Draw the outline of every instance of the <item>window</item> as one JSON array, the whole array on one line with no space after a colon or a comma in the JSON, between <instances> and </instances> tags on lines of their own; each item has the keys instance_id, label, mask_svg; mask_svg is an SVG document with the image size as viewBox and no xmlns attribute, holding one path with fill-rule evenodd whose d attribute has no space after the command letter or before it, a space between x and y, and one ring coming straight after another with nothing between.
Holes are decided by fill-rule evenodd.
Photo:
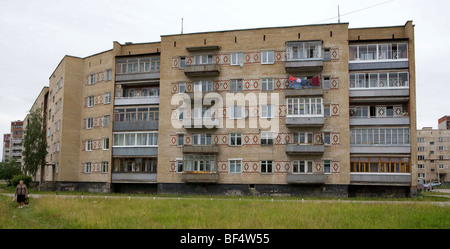
<instances>
[{"instance_id":1,"label":"window","mask_svg":"<svg viewBox=\"0 0 450 249\"><path fill-rule=\"evenodd\" d=\"M267 161L261 161L261 173L272 173L272 167L273 161L269 160L265 160Z\"/></svg>"},{"instance_id":2,"label":"window","mask_svg":"<svg viewBox=\"0 0 450 249\"><path fill-rule=\"evenodd\" d=\"M293 143L296 144L312 144L313 142L313 133L311 132L294 132L294 139Z\"/></svg>"},{"instance_id":3,"label":"window","mask_svg":"<svg viewBox=\"0 0 450 249\"><path fill-rule=\"evenodd\" d=\"M353 45L349 46L349 58L350 62L354 61L375 60L389 60L408 59L408 43L388 43L386 44L381 44L359 45Z\"/></svg>"},{"instance_id":4,"label":"window","mask_svg":"<svg viewBox=\"0 0 450 249\"><path fill-rule=\"evenodd\" d=\"M418 137L418 142L424 142L424 137Z\"/></svg>"},{"instance_id":5,"label":"window","mask_svg":"<svg viewBox=\"0 0 450 249\"><path fill-rule=\"evenodd\" d=\"M177 173L179 173L183 172L183 160L181 159L177 159L176 164L177 162Z\"/></svg>"},{"instance_id":6,"label":"window","mask_svg":"<svg viewBox=\"0 0 450 249\"><path fill-rule=\"evenodd\" d=\"M194 64L196 65L207 64L213 64L213 55L199 55L195 56L194 60Z\"/></svg>"},{"instance_id":7,"label":"window","mask_svg":"<svg viewBox=\"0 0 450 249\"><path fill-rule=\"evenodd\" d=\"M273 64L274 62L274 51L262 51L261 54L261 64Z\"/></svg>"},{"instance_id":8,"label":"window","mask_svg":"<svg viewBox=\"0 0 450 249\"><path fill-rule=\"evenodd\" d=\"M312 173L313 171L313 161L307 160L295 160L297 161L293 161L293 166L292 173Z\"/></svg>"},{"instance_id":9,"label":"window","mask_svg":"<svg viewBox=\"0 0 450 249\"><path fill-rule=\"evenodd\" d=\"M243 106L233 105L235 106L230 106L230 119L242 119L244 117L243 112L244 112L244 108Z\"/></svg>"},{"instance_id":10,"label":"window","mask_svg":"<svg viewBox=\"0 0 450 249\"><path fill-rule=\"evenodd\" d=\"M242 92L242 85L243 87L242 79L232 79L231 82L231 92Z\"/></svg>"},{"instance_id":11,"label":"window","mask_svg":"<svg viewBox=\"0 0 450 249\"><path fill-rule=\"evenodd\" d=\"M259 108L261 108L261 118L274 118L274 106L272 105L263 105Z\"/></svg>"},{"instance_id":12,"label":"window","mask_svg":"<svg viewBox=\"0 0 450 249\"><path fill-rule=\"evenodd\" d=\"M409 87L409 77L408 72L392 72L390 73L358 73L349 75L350 80L349 84L351 88L388 88Z\"/></svg>"},{"instance_id":13,"label":"window","mask_svg":"<svg viewBox=\"0 0 450 249\"><path fill-rule=\"evenodd\" d=\"M110 104L111 102L111 94L112 93L108 92L104 94L104 104Z\"/></svg>"},{"instance_id":14,"label":"window","mask_svg":"<svg viewBox=\"0 0 450 249\"><path fill-rule=\"evenodd\" d=\"M287 114L291 116L312 115L322 115L322 98L287 98Z\"/></svg>"},{"instance_id":15,"label":"window","mask_svg":"<svg viewBox=\"0 0 450 249\"><path fill-rule=\"evenodd\" d=\"M179 108L178 119L179 120L183 120L184 118L184 108Z\"/></svg>"},{"instance_id":16,"label":"window","mask_svg":"<svg viewBox=\"0 0 450 249\"><path fill-rule=\"evenodd\" d=\"M443 164L439 164L439 169L444 169L444 165Z\"/></svg>"},{"instance_id":17,"label":"window","mask_svg":"<svg viewBox=\"0 0 450 249\"><path fill-rule=\"evenodd\" d=\"M273 145L273 132L261 132L261 145Z\"/></svg>"},{"instance_id":18,"label":"window","mask_svg":"<svg viewBox=\"0 0 450 249\"><path fill-rule=\"evenodd\" d=\"M177 134L177 141L178 141L177 145L179 146L183 146L184 144L184 134Z\"/></svg>"},{"instance_id":19,"label":"window","mask_svg":"<svg viewBox=\"0 0 450 249\"><path fill-rule=\"evenodd\" d=\"M328 76L324 76L323 79L323 89L327 90L331 89L330 77Z\"/></svg>"},{"instance_id":20,"label":"window","mask_svg":"<svg viewBox=\"0 0 450 249\"><path fill-rule=\"evenodd\" d=\"M273 79L271 78L267 79L262 79L261 90L264 91L273 91L274 89Z\"/></svg>"},{"instance_id":21,"label":"window","mask_svg":"<svg viewBox=\"0 0 450 249\"><path fill-rule=\"evenodd\" d=\"M430 145L434 145L434 141L430 141Z\"/></svg>"},{"instance_id":22,"label":"window","mask_svg":"<svg viewBox=\"0 0 450 249\"><path fill-rule=\"evenodd\" d=\"M183 55L183 57L180 57L180 60L179 69L184 69L186 64L186 59Z\"/></svg>"},{"instance_id":23,"label":"window","mask_svg":"<svg viewBox=\"0 0 450 249\"><path fill-rule=\"evenodd\" d=\"M308 42L291 42L287 43L287 59L290 60L313 59L316 58L321 58L322 42L320 41L312 41ZM328 49L328 53L329 55L329 51Z\"/></svg>"},{"instance_id":24,"label":"window","mask_svg":"<svg viewBox=\"0 0 450 249\"><path fill-rule=\"evenodd\" d=\"M193 145L210 145L212 144L211 135L212 134L208 134L203 133L199 134L193 134Z\"/></svg>"},{"instance_id":25,"label":"window","mask_svg":"<svg viewBox=\"0 0 450 249\"><path fill-rule=\"evenodd\" d=\"M106 80L108 81L112 80L112 69L108 69L110 70L106 70Z\"/></svg>"},{"instance_id":26,"label":"window","mask_svg":"<svg viewBox=\"0 0 450 249\"><path fill-rule=\"evenodd\" d=\"M153 132L145 133L147 132L134 133L130 133L126 132L124 133L119 133L113 134L113 147L154 147L158 145L158 134L157 132Z\"/></svg>"},{"instance_id":27,"label":"window","mask_svg":"<svg viewBox=\"0 0 450 249\"><path fill-rule=\"evenodd\" d=\"M202 155L190 154L186 154L184 157L183 168L184 166L184 172L189 171L214 172L215 170L215 156L213 155Z\"/></svg>"},{"instance_id":28,"label":"window","mask_svg":"<svg viewBox=\"0 0 450 249\"><path fill-rule=\"evenodd\" d=\"M87 106L89 107L93 107L94 105L94 96L90 96L88 97Z\"/></svg>"},{"instance_id":29,"label":"window","mask_svg":"<svg viewBox=\"0 0 450 249\"><path fill-rule=\"evenodd\" d=\"M85 173L91 173L92 171L92 169L91 162L86 162L85 165Z\"/></svg>"},{"instance_id":30,"label":"window","mask_svg":"<svg viewBox=\"0 0 450 249\"><path fill-rule=\"evenodd\" d=\"M86 143L85 147L86 145L86 151L92 151L93 146L92 141L93 140L87 140Z\"/></svg>"},{"instance_id":31,"label":"window","mask_svg":"<svg viewBox=\"0 0 450 249\"><path fill-rule=\"evenodd\" d=\"M211 81L197 81L195 82L194 83L194 92L209 92L213 90L213 82Z\"/></svg>"},{"instance_id":32,"label":"window","mask_svg":"<svg viewBox=\"0 0 450 249\"><path fill-rule=\"evenodd\" d=\"M237 52L239 53L231 53L231 65L243 65L243 53L241 52Z\"/></svg>"},{"instance_id":33,"label":"window","mask_svg":"<svg viewBox=\"0 0 450 249\"><path fill-rule=\"evenodd\" d=\"M423 155L418 155L418 160L425 160L425 156Z\"/></svg>"},{"instance_id":34,"label":"window","mask_svg":"<svg viewBox=\"0 0 450 249\"><path fill-rule=\"evenodd\" d=\"M331 145L331 133L329 132L324 132L323 135L323 143L326 145Z\"/></svg>"},{"instance_id":35,"label":"window","mask_svg":"<svg viewBox=\"0 0 450 249\"><path fill-rule=\"evenodd\" d=\"M146 57L142 58L122 59L117 60L116 74L136 73L157 72L159 72L160 68L160 58L158 57Z\"/></svg>"},{"instance_id":36,"label":"window","mask_svg":"<svg viewBox=\"0 0 450 249\"><path fill-rule=\"evenodd\" d=\"M444 142L444 138L443 137L439 137L438 140L440 142Z\"/></svg>"},{"instance_id":37,"label":"window","mask_svg":"<svg viewBox=\"0 0 450 249\"><path fill-rule=\"evenodd\" d=\"M238 159L230 159L229 162L229 173L241 173L242 160Z\"/></svg>"},{"instance_id":38,"label":"window","mask_svg":"<svg viewBox=\"0 0 450 249\"><path fill-rule=\"evenodd\" d=\"M182 94L186 92L186 83L184 82L180 82L179 84L178 93Z\"/></svg>"},{"instance_id":39,"label":"window","mask_svg":"<svg viewBox=\"0 0 450 249\"><path fill-rule=\"evenodd\" d=\"M443 155L439 155L439 160L444 160L444 156Z\"/></svg>"},{"instance_id":40,"label":"window","mask_svg":"<svg viewBox=\"0 0 450 249\"><path fill-rule=\"evenodd\" d=\"M423 147L418 147L418 151L425 151L425 148Z\"/></svg>"},{"instance_id":41,"label":"window","mask_svg":"<svg viewBox=\"0 0 450 249\"><path fill-rule=\"evenodd\" d=\"M101 172L104 173L108 173L108 163L109 165L108 161L102 161Z\"/></svg>"},{"instance_id":42,"label":"window","mask_svg":"<svg viewBox=\"0 0 450 249\"><path fill-rule=\"evenodd\" d=\"M418 164L418 169L425 169L425 165L423 164Z\"/></svg>"},{"instance_id":43,"label":"window","mask_svg":"<svg viewBox=\"0 0 450 249\"><path fill-rule=\"evenodd\" d=\"M109 127L110 125L110 115L107 115L103 116L103 127Z\"/></svg>"},{"instance_id":44,"label":"window","mask_svg":"<svg viewBox=\"0 0 450 249\"><path fill-rule=\"evenodd\" d=\"M93 127L93 118L87 118L86 121L86 128L88 129L92 129Z\"/></svg>"},{"instance_id":45,"label":"window","mask_svg":"<svg viewBox=\"0 0 450 249\"><path fill-rule=\"evenodd\" d=\"M104 150L108 150L109 148L109 138L103 138L102 141L102 149Z\"/></svg>"},{"instance_id":46,"label":"window","mask_svg":"<svg viewBox=\"0 0 450 249\"><path fill-rule=\"evenodd\" d=\"M238 133L231 133L230 136L230 146L241 146L242 144L242 134Z\"/></svg>"},{"instance_id":47,"label":"window","mask_svg":"<svg viewBox=\"0 0 450 249\"><path fill-rule=\"evenodd\" d=\"M331 160L324 160L324 173L331 173Z\"/></svg>"},{"instance_id":48,"label":"window","mask_svg":"<svg viewBox=\"0 0 450 249\"><path fill-rule=\"evenodd\" d=\"M418 173L418 178L425 178L425 173Z\"/></svg>"},{"instance_id":49,"label":"window","mask_svg":"<svg viewBox=\"0 0 450 249\"><path fill-rule=\"evenodd\" d=\"M350 144L410 144L410 129L408 128L365 128L360 129L350 129Z\"/></svg>"},{"instance_id":50,"label":"window","mask_svg":"<svg viewBox=\"0 0 450 249\"><path fill-rule=\"evenodd\" d=\"M443 146L439 146L439 151L444 151L444 147Z\"/></svg>"},{"instance_id":51,"label":"window","mask_svg":"<svg viewBox=\"0 0 450 249\"><path fill-rule=\"evenodd\" d=\"M96 81L96 74L90 74L89 77L89 85L94 85Z\"/></svg>"},{"instance_id":52,"label":"window","mask_svg":"<svg viewBox=\"0 0 450 249\"><path fill-rule=\"evenodd\" d=\"M330 105L324 105L324 117L331 117L331 112Z\"/></svg>"}]
</instances>

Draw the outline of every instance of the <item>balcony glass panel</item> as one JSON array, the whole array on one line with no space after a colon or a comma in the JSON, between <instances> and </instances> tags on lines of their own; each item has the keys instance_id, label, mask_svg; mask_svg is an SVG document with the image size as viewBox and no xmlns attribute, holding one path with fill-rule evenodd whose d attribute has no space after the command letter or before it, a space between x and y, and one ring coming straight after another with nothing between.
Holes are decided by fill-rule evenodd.
<instances>
[{"instance_id":1,"label":"balcony glass panel","mask_svg":"<svg viewBox=\"0 0 450 249\"><path fill-rule=\"evenodd\" d=\"M349 61L351 62L366 61L364 62L375 61L403 60L408 60L408 43L387 43L385 44L380 44L358 45L353 45L349 46Z\"/></svg>"}]
</instances>

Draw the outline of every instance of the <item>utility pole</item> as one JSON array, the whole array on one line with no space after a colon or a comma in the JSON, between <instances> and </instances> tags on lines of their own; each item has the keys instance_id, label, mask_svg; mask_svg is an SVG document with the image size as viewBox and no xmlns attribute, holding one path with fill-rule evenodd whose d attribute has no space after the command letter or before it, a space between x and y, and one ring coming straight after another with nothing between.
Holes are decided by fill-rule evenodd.
<instances>
[{"instance_id":1,"label":"utility pole","mask_svg":"<svg viewBox=\"0 0 450 249\"><path fill-rule=\"evenodd\" d=\"M340 15L339 4L338 7L338 23L340 23Z\"/></svg>"},{"instance_id":2,"label":"utility pole","mask_svg":"<svg viewBox=\"0 0 450 249\"><path fill-rule=\"evenodd\" d=\"M181 34L183 34L183 30L184 26L183 22L183 18L182 16L181 23Z\"/></svg>"}]
</instances>

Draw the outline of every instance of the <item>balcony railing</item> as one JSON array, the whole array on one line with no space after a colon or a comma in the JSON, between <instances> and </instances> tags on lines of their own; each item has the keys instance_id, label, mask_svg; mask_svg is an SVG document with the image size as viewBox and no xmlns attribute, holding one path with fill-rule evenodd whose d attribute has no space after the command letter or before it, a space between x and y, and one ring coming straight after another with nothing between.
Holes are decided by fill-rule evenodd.
<instances>
[{"instance_id":1,"label":"balcony railing","mask_svg":"<svg viewBox=\"0 0 450 249\"><path fill-rule=\"evenodd\" d=\"M407 186L411 185L411 173L378 173L354 172L350 172L350 184L353 185L388 185Z\"/></svg>"},{"instance_id":2,"label":"balcony railing","mask_svg":"<svg viewBox=\"0 0 450 249\"><path fill-rule=\"evenodd\" d=\"M290 127L319 127L324 125L324 117L322 116L313 117L307 116L309 117L295 116L287 116L285 120L286 120L286 125Z\"/></svg>"},{"instance_id":3,"label":"balcony railing","mask_svg":"<svg viewBox=\"0 0 450 249\"><path fill-rule=\"evenodd\" d=\"M156 183L157 179L157 173L139 172L112 172L111 175L111 179L113 183Z\"/></svg>"},{"instance_id":4,"label":"balcony railing","mask_svg":"<svg viewBox=\"0 0 450 249\"><path fill-rule=\"evenodd\" d=\"M289 73L309 71L322 71L323 67L322 46L322 41L304 41L300 42L297 41L293 42L286 42L286 51L287 59L285 63L285 70Z\"/></svg>"},{"instance_id":5,"label":"balcony railing","mask_svg":"<svg viewBox=\"0 0 450 249\"><path fill-rule=\"evenodd\" d=\"M410 124L410 120L409 116L388 117L357 117L354 116L350 117L350 125L353 126L360 126L380 125L408 125Z\"/></svg>"},{"instance_id":6,"label":"balcony railing","mask_svg":"<svg viewBox=\"0 0 450 249\"><path fill-rule=\"evenodd\" d=\"M216 172L196 171L186 171L181 174L181 181L187 183L216 183L218 182L219 174Z\"/></svg>"},{"instance_id":7,"label":"balcony railing","mask_svg":"<svg viewBox=\"0 0 450 249\"><path fill-rule=\"evenodd\" d=\"M218 76L220 73L220 66L217 64L199 64L197 65L186 65L184 71L185 75L189 77L193 77L212 76Z\"/></svg>"},{"instance_id":8,"label":"balcony railing","mask_svg":"<svg viewBox=\"0 0 450 249\"><path fill-rule=\"evenodd\" d=\"M303 154L307 155L312 154L323 154L324 152L324 145L303 144L302 144L287 144L286 147L286 153L291 154Z\"/></svg>"},{"instance_id":9,"label":"balcony railing","mask_svg":"<svg viewBox=\"0 0 450 249\"><path fill-rule=\"evenodd\" d=\"M154 130L158 130L159 124L159 120L153 120L151 121L134 121L126 122L128 121L118 122L114 122L113 127L113 131L141 131Z\"/></svg>"},{"instance_id":10,"label":"balcony railing","mask_svg":"<svg viewBox=\"0 0 450 249\"><path fill-rule=\"evenodd\" d=\"M220 150L218 145L196 145L188 146L184 145L182 150L184 154L185 153L204 154L218 154Z\"/></svg>"},{"instance_id":11,"label":"balcony railing","mask_svg":"<svg viewBox=\"0 0 450 249\"><path fill-rule=\"evenodd\" d=\"M326 179L326 175L322 173L320 174L306 174L294 173L290 173L288 174L287 175L287 182L290 184L324 184Z\"/></svg>"},{"instance_id":12,"label":"balcony railing","mask_svg":"<svg viewBox=\"0 0 450 249\"><path fill-rule=\"evenodd\" d=\"M159 104L159 96L139 96L137 97L115 97L114 105L138 105L155 104Z\"/></svg>"}]
</instances>

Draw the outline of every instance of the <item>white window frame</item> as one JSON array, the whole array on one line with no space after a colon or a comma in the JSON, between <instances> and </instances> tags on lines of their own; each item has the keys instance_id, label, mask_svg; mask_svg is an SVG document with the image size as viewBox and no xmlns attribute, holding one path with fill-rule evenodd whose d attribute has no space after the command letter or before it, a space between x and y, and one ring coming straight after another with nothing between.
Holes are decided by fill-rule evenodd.
<instances>
[{"instance_id":1,"label":"white window frame","mask_svg":"<svg viewBox=\"0 0 450 249\"><path fill-rule=\"evenodd\" d=\"M93 149L93 141L91 140L86 140L85 149L87 151L92 151Z\"/></svg>"},{"instance_id":2,"label":"white window frame","mask_svg":"<svg viewBox=\"0 0 450 249\"><path fill-rule=\"evenodd\" d=\"M102 161L101 166L101 173L105 174L108 173L109 163L108 161Z\"/></svg>"},{"instance_id":3,"label":"white window frame","mask_svg":"<svg viewBox=\"0 0 450 249\"><path fill-rule=\"evenodd\" d=\"M109 150L109 137L105 138L103 138L102 141L102 149L105 150ZM105 146L106 144L106 148Z\"/></svg>"},{"instance_id":4,"label":"white window frame","mask_svg":"<svg viewBox=\"0 0 450 249\"><path fill-rule=\"evenodd\" d=\"M110 104L111 102L111 92L106 92L104 95L104 104Z\"/></svg>"},{"instance_id":5,"label":"white window frame","mask_svg":"<svg viewBox=\"0 0 450 249\"><path fill-rule=\"evenodd\" d=\"M94 85L96 82L96 74L94 73L95 74L90 74L89 77L89 85Z\"/></svg>"},{"instance_id":6,"label":"white window frame","mask_svg":"<svg viewBox=\"0 0 450 249\"><path fill-rule=\"evenodd\" d=\"M184 169L184 163L183 158L176 158L176 172L179 173L183 173ZM180 163L181 165L181 171L180 168Z\"/></svg>"},{"instance_id":7,"label":"white window frame","mask_svg":"<svg viewBox=\"0 0 450 249\"><path fill-rule=\"evenodd\" d=\"M323 111L323 98L317 97L307 97L305 98L286 98L287 116L288 117L322 117L324 116ZM297 108L298 112L299 113L293 113L295 112L295 108ZM303 113L301 113L301 110L303 110ZM290 114L288 113L293 112Z\"/></svg>"},{"instance_id":8,"label":"white window frame","mask_svg":"<svg viewBox=\"0 0 450 249\"><path fill-rule=\"evenodd\" d=\"M85 168L84 172L88 174L92 173L92 163L90 162L85 162Z\"/></svg>"},{"instance_id":9,"label":"white window frame","mask_svg":"<svg viewBox=\"0 0 450 249\"><path fill-rule=\"evenodd\" d=\"M265 78L261 80L261 91L273 91L274 89L274 79L272 78Z\"/></svg>"},{"instance_id":10,"label":"white window frame","mask_svg":"<svg viewBox=\"0 0 450 249\"><path fill-rule=\"evenodd\" d=\"M230 86L230 92L242 92L243 90L243 80L241 79L231 79Z\"/></svg>"},{"instance_id":11,"label":"white window frame","mask_svg":"<svg viewBox=\"0 0 450 249\"><path fill-rule=\"evenodd\" d=\"M93 118L87 118L86 121L86 129L93 129L94 123Z\"/></svg>"},{"instance_id":12,"label":"white window frame","mask_svg":"<svg viewBox=\"0 0 450 249\"><path fill-rule=\"evenodd\" d=\"M290 171L294 174L312 174L314 169L314 162L311 160L296 160L292 162L292 171ZM303 164L303 171L300 171L301 164ZM297 163L297 173L295 170L294 172L295 166ZM308 167L311 166L311 168Z\"/></svg>"},{"instance_id":13,"label":"white window frame","mask_svg":"<svg viewBox=\"0 0 450 249\"><path fill-rule=\"evenodd\" d=\"M260 163L260 173L263 174L273 174L273 160L261 160ZM270 172L268 171L269 161L270 163ZM265 166L265 170L263 173L263 166Z\"/></svg>"},{"instance_id":14,"label":"white window frame","mask_svg":"<svg viewBox=\"0 0 450 249\"><path fill-rule=\"evenodd\" d=\"M418 178L425 178L426 176L426 174L424 173L418 173Z\"/></svg>"},{"instance_id":15,"label":"white window frame","mask_svg":"<svg viewBox=\"0 0 450 249\"><path fill-rule=\"evenodd\" d=\"M327 160L323 160L323 166L324 174L331 174L332 160L325 159ZM328 170L330 171L326 172L326 162L329 162Z\"/></svg>"},{"instance_id":16,"label":"white window frame","mask_svg":"<svg viewBox=\"0 0 450 249\"><path fill-rule=\"evenodd\" d=\"M186 134L182 133L184 134L177 134L177 146L180 147L184 146L184 138L185 140L184 135ZM182 142L180 145L180 138Z\"/></svg>"},{"instance_id":17,"label":"white window frame","mask_svg":"<svg viewBox=\"0 0 450 249\"><path fill-rule=\"evenodd\" d=\"M111 121L110 115L104 115L103 118L102 123L103 127L109 127L110 125L110 119Z\"/></svg>"},{"instance_id":18,"label":"white window frame","mask_svg":"<svg viewBox=\"0 0 450 249\"><path fill-rule=\"evenodd\" d=\"M331 139L331 132L323 132L322 136L323 140L323 144L329 146L332 144ZM327 135L329 137L329 141L327 144L326 139Z\"/></svg>"},{"instance_id":19,"label":"white window frame","mask_svg":"<svg viewBox=\"0 0 450 249\"><path fill-rule=\"evenodd\" d=\"M418 164L418 169L425 169L425 164Z\"/></svg>"},{"instance_id":20,"label":"white window frame","mask_svg":"<svg viewBox=\"0 0 450 249\"><path fill-rule=\"evenodd\" d=\"M88 96L87 101L87 107L93 107L95 105L94 102L94 96Z\"/></svg>"},{"instance_id":21,"label":"white window frame","mask_svg":"<svg viewBox=\"0 0 450 249\"><path fill-rule=\"evenodd\" d=\"M233 52L235 53L231 53L231 56L230 65L241 65L242 67L243 63L243 53L241 52Z\"/></svg>"},{"instance_id":22,"label":"white window frame","mask_svg":"<svg viewBox=\"0 0 450 249\"><path fill-rule=\"evenodd\" d=\"M261 105L260 108L260 117L263 118L274 118L274 109L275 111L274 105L270 104L266 104L268 105Z\"/></svg>"},{"instance_id":23,"label":"white window frame","mask_svg":"<svg viewBox=\"0 0 450 249\"><path fill-rule=\"evenodd\" d=\"M235 146L242 146L242 134L240 133L230 133L229 136L229 145L234 147ZM234 137L235 144L232 144L232 138ZM238 143L238 139L240 139L240 143Z\"/></svg>"},{"instance_id":24,"label":"white window frame","mask_svg":"<svg viewBox=\"0 0 450 249\"><path fill-rule=\"evenodd\" d=\"M238 174L242 173L242 158L230 158L229 160L228 158L229 173L232 174ZM237 163L239 163L239 170L237 170ZM231 169L233 168L234 170Z\"/></svg>"},{"instance_id":25,"label":"white window frame","mask_svg":"<svg viewBox=\"0 0 450 249\"><path fill-rule=\"evenodd\" d=\"M210 92L214 90L213 81L209 80L205 80L201 81L195 81L194 84L194 92Z\"/></svg>"},{"instance_id":26,"label":"white window frame","mask_svg":"<svg viewBox=\"0 0 450 249\"><path fill-rule=\"evenodd\" d=\"M272 132L267 132L261 131L261 145L266 146L271 146L275 143L273 141L274 139L274 133ZM264 144L263 145L263 140L267 142ZM268 142L271 141L271 143Z\"/></svg>"},{"instance_id":27,"label":"white window frame","mask_svg":"<svg viewBox=\"0 0 450 249\"><path fill-rule=\"evenodd\" d=\"M214 56L211 54L204 54L202 55L198 55L194 56L194 65L200 65L213 64L214 62Z\"/></svg>"},{"instance_id":28,"label":"white window frame","mask_svg":"<svg viewBox=\"0 0 450 249\"><path fill-rule=\"evenodd\" d=\"M207 133L195 133L197 134L192 134L192 145L195 146L208 146L212 145L212 135Z\"/></svg>"},{"instance_id":29,"label":"white window frame","mask_svg":"<svg viewBox=\"0 0 450 249\"><path fill-rule=\"evenodd\" d=\"M245 110L244 106L238 105L232 105L234 106L230 106L229 110L230 110L229 114L229 118L232 119L243 119L244 117ZM240 110L240 112L238 111L235 110ZM238 115L239 114L241 115Z\"/></svg>"},{"instance_id":30,"label":"white window frame","mask_svg":"<svg viewBox=\"0 0 450 249\"><path fill-rule=\"evenodd\" d=\"M179 82L178 85L178 94L184 94L186 91L186 82Z\"/></svg>"},{"instance_id":31,"label":"white window frame","mask_svg":"<svg viewBox=\"0 0 450 249\"><path fill-rule=\"evenodd\" d=\"M270 51L261 51L261 64L274 64L274 51L272 50Z\"/></svg>"},{"instance_id":32,"label":"white window frame","mask_svg":"<svg viewBox=\"0 0 450 249\"><path fill-rule=\"evenodd\" d=\"M159 137L158 132L116 132L114 133L113 134L113 147L158 147L158 141ZM146 143L145 145L141 144L138 144L138 139L139 141L138 135L140 135L142 140L142 134L144 134ZM127 136L131 139L132 137L133 143L134 144L128 144L127 140Z\"/></svg>"},{"instance_id":33,"label":"white window frame","mask_svg":"<svg viewBox=\"0 0 450 249\"><path fill-rule=\"evenodd\" d=\"M314 133L312 132L294 132L294 138L293 140L294 144L303 144L310 145L314 143ZM295 139L296 135L297 137L297 142ZM301 141L304 140L304 142Z\"/></svg>"},{"instance_id":34,"label":"white window frame","mask_svg":"<svg viewBox=\"0 0 450 249\"><path fill-rule=\"evenodd\" d=\"M439 166L439 169L444 169L445 168L444 164L439 164L438 168Z\"/></svg>"},{"instance_id":35,"label":"white window frame","mask_svg":"<svg viewBox=\"0 0 450 249\"><path fill-rule=\"evenodd\" d=\"M112 80L112 69L108 69L107 71L106 69L106 81L108 81Z\"/></svg>"}]
</instances>

